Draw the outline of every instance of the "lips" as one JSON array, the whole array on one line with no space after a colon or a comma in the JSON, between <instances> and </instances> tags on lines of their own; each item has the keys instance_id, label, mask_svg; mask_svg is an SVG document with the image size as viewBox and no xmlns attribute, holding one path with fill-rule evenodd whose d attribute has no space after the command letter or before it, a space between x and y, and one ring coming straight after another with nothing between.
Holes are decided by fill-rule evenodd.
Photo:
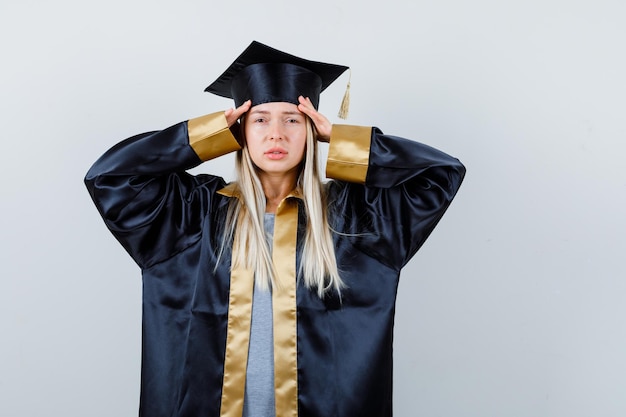
<instances>
[{"instance_id":1,"label":"lips","mask_svg":"<svg viewBox=\"0 0 626 417\"><path fill-rule=\"evenodd\" d=\"M275 147L266 151L265 154L275 154L273 155L280 154L287 154L287 151L279 147Z\"/></svg>"},{"instance_id":2,"label":"lips","mask_svg":"<svg viewBox=\"0 0 626 417\"><path fill-rule=\"evenodd\" d=\"M268 159L274 160L278 160L282 159L286 157L288 153L285 149L277 147L273 147L275 148L268 149L264 154Z\"/></svg>"}]
</instances>

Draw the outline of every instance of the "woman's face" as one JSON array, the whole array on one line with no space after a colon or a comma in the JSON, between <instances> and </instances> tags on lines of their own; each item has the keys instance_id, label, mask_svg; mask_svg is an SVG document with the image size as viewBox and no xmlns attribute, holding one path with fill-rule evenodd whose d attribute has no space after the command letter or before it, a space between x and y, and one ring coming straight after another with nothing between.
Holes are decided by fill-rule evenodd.
<instances>
[{"instance_id":1,"label":"woman's face","mask_svg":"<svg viewBox=\"0 0 626 417\"><path fill-rule=\"evenodd\" d=\"M283 102L271 102L257 105L251 108L245 117L244 128L246 141L249 153L253 162L260 170L260 175L281 176L286 176L292 179L297 177L300 163L303 159L306 145L306 116L300 112L295 104Z\"/></svg>"}]
</instances>

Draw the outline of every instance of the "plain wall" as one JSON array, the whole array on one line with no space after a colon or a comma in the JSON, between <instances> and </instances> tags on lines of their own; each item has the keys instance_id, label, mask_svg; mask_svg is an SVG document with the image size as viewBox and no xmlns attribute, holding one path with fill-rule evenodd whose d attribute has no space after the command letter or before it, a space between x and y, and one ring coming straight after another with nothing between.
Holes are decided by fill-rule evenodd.
<instances>
[{"instance_id":1,"label":"plain wall","mask_svg":"<svg viewBox=\"0 0 626 417\"><path fill-rule=\"evenodd\" d=\"M451 208L422 249L403 271L398 298L395 333L395 415L437 417L626 416L626 282L625 254L626 152L626 3L620 0L430 1L418 0L293 2L277 0L232 2L140 0L75 1L0 0L0 19L1 245L0 266L0 416L133 416L138 412L141 330L141 282L139 269L105 228L81 181L94 160L117 141L144 131L161 129L179 121L230 107L230 101L202 92L253 39L304 57L352 66L350 124L376 125L386 132L422 141L460 158L468 168L467 178ZM345 74L322 95L321 109L333 123L349 76ZM197 169L232 176L232 159L226 156Z\"/></svg>"}]
</instances>

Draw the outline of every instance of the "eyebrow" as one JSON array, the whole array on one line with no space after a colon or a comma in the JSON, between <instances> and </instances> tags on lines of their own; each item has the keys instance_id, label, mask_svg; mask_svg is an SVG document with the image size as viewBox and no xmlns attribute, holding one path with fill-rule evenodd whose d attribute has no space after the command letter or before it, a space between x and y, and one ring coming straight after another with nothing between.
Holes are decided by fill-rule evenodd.
<instances>
[{"instance_id":1,"label":"eyebrow","mask_svg":"<svg viewBox=\"0 0 626 417\"><path fill-rule=\"evenodd\" d=\"M297 115L304 116L304 114L298 111L284 111L280 113L282 114L280 115ZM253 110L249 113L252 114L261 114L266 115L271 113L270 111L264 110Z\"/></svg>"}]
</instances>

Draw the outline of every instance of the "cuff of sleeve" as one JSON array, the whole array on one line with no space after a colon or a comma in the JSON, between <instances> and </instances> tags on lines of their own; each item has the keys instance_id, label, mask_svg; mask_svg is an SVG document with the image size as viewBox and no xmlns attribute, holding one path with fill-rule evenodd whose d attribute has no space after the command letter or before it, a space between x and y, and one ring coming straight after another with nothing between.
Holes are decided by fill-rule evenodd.
<instances>
[{"instance_id":1,"label":"cuff of sleeve","mask_svg":"<svg viewBox=\"0 0 626 417\"><path fill-rule=\"evenodd\" d=\"M206 161L240 149L241 147L229 129L225 116L222 111L192 119L187 122L189 143L192 148L202 161Z\"/></svg>"},{"instance_id":2,"label":"cuff of sleeve","mask_svg":"<svg viewBox=\"0 0 626 417\"><path fill-rule=\"evenodd\" d=\"M368 127L345 125L333 125L330 138L330 144L327 161L326 170L326 177L334 179L363 184L366 179L369 164L369 160L372 128Z\"/></svg>"}]
</instances>

